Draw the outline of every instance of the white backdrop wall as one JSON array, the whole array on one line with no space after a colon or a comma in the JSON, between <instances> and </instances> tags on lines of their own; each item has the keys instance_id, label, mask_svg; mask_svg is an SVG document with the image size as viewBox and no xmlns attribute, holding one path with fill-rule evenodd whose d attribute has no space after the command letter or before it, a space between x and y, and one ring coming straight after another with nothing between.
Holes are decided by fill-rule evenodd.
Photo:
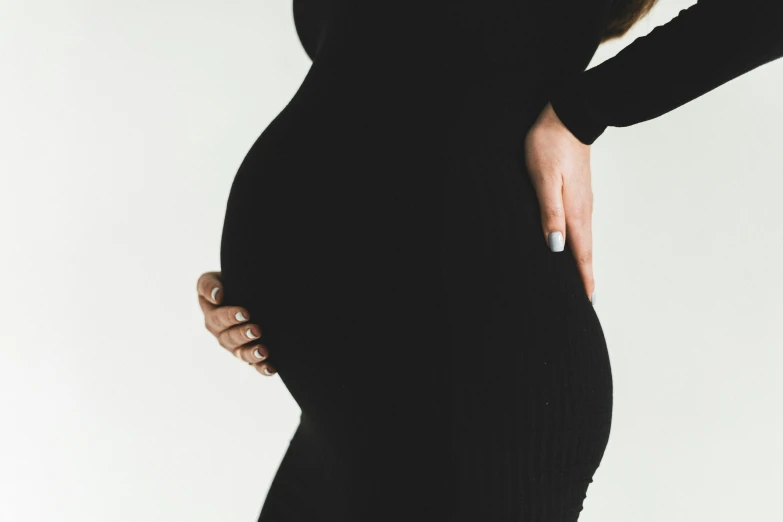
<instances>
[{"instance_id":1,"label":"white backdrop wall","mask_svg":"<svg viewBox=\"0 0 783 522\"><path fill-rule=\"evenodd\" d=\"M11 522L254 521L300 414L278 376L266 378L230 356L204 328L194 286L200 272L219 269L219 245L226 200L235 171L254 140L292 97L311 64L295 36L290 0L97 2L0 1L0 222L2 295L0 302L0 520ZM609 128L593 148L595 269L598 311L610 350L615 386L614 418L610 442L585 503L583 522L667 522L767 520L778 515L783 463L783 331L783 204L783 59L753 71L657 119L624 129ZM600 47L592 67L693 2L664 0L622 40Z\"/></svg>"}]
</instances>

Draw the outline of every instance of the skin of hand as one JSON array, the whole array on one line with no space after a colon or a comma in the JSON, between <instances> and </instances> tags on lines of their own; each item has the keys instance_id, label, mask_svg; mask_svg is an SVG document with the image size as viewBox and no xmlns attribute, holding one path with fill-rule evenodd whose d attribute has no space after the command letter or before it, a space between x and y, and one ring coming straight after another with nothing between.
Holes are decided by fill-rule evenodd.
<instances>
[{"instance_id":1,"label":"skin of hand","mask_svg":"<svg viewBox=\"0 0 783 522\"><path fill-rule=\"evenodd\" d=\"M560 120L548 102L526 135L524 145L527 169L540 204L544 239L554 253L563 251L566 239L576 261L589 299L595 305L595 287L592 263L592 229L593 195L591 184L590 151L591 147L578 140Z\"/></svg>"},{"instance_id":2,"label":"skin of hand","mask_svg":"<svg viewBox=\"0 0 783 522\"><path fill-rule=\"evenodd\" d=\"M239 306L233 306L221 305L224 292L220 278L222 272L206 272L199 276L197 283L197 290L199 303L204 315L206 329L216 337L219 343L236 357L251 365L258 371L267 376L275 375L276 369L266 360L269 356L268 348L258 340L262 335L260 325L249 323L250 315L247 309Z\"/></svg>"}]
</instances>

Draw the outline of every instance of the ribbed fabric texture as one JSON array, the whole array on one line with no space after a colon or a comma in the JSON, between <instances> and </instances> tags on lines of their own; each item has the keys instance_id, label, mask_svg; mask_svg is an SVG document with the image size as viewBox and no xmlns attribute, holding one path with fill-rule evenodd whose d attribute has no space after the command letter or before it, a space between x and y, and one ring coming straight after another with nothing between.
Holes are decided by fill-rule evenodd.
<instances>
[{"instance_id":1,"label":"ribbed fabric texture","mask_svg":"<svg viewBox=\"0 0 783 522\"><path fill-rule=\"evenodd\" d=\"M776 55L777 4L750 2L737 7L739 37L720 39L727 20L716 14L728 4L716 0L639 42L592 70L583 72L605 23L609 0L546 2L466 0L331 1L297 0L294 10L302 43L314 61L297 93L255 141L242 162L229 192L221 246L221 264L226 304L244 305L259 325L278 375L302 410L301 421L270 486L259 481L260 522L576 522L607 447L612 421L613 385L609 352L598 316L587 295L572 251L550 252L542 229L541 209L526 166L523 145L525 135L549 100L578 138L589 144L609 125L627 124L666 110L722 80ZM279 457L253 443L253 434L246 434L251 458L266 461ZM262 397L255 415L269 415Z\"/></svg>"}]
</instances>

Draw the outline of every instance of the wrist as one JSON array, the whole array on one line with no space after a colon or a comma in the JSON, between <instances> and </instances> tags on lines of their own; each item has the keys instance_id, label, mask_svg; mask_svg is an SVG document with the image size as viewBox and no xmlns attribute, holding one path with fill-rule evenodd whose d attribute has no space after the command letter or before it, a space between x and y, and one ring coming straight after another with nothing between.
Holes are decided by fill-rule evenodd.
<instances>
[{"instance_id":1,"label":"wrist","mask_svg":"<svg viewBox=\"0 0 783 522\"><path fill-rule=\"evenodd\" d=\"M568 129L570 134L583 144L590 145L605 131L607 125L600 120L597 113L580 97L576 93L568 91L563 87L554 92L548 103L548 107L559 123Z\"/></svg>"},{"instance_id":2,"label":"wrist","mask_svg":"<svg viewBox=\"0 0 783 522\"><path fill-rule=\"evenodd\" d=\"M548 127L549 129L568 137L571 140L584 146L589 146L589 144L582 142L560 118L551 103L549 101L541 112L538 123L543 126Z\"/></svg>"}]
</instances>

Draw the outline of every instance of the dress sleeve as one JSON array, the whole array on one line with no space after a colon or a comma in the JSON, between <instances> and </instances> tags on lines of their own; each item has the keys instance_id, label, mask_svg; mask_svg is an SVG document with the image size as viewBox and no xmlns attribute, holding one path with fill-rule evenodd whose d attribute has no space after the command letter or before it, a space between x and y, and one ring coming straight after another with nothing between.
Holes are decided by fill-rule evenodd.
<instances>
[{"instance_id":1,"label":"dress sleeve","mask_svg":"<svg viewBox=\"0 0 783 522\"><path fill-rule=\"evenodd\" d=\"M305 51L311 60L314 60L318 48L320 44L331 8L331 4L332 0L293 0L293 13L295 26L298 37Z\"/></svg>"},{"instance_id":2,"label":"dress sleeve","mask_svg":"<svg viewBox=\"0 0 783 522\"><path fill-rule=\"evenodd\" d=\"M699 0L696 4L681 10L675 18L633 41L613 57L592 68L566 78L553 89L550 102L556 114L577 139L586 144L591 144L610 126L623 127L658 117L751 70L783 56L783 0Z\"/></svg>"}]
</instances>

